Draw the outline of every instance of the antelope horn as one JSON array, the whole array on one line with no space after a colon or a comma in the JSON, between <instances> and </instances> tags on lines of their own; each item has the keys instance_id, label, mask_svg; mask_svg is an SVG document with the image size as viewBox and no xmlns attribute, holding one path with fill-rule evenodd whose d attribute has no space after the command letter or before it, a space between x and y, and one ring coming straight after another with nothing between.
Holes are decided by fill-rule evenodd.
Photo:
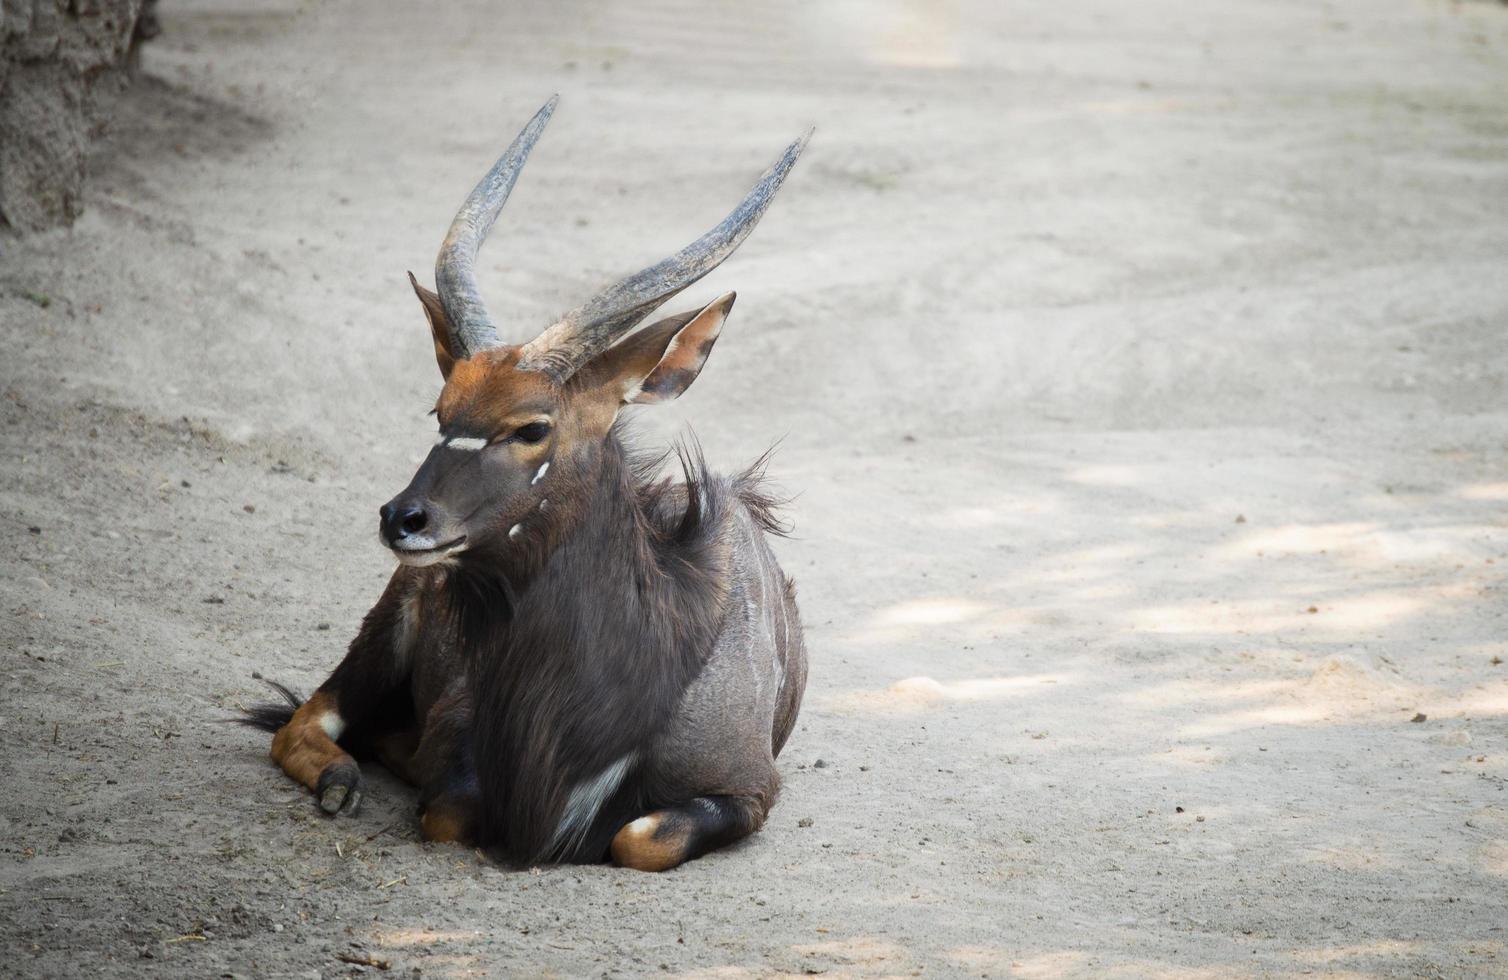
<instances>
[{"instance_id":1,"label":"antelope horn","mask_svg":"<svg viewBox=\"0 0 1508 980\"><path fill-rule=\"evenodd\" d=\"M675 254L607 288L581 306L567 314L523 347L518 369L541 371L561 384L593 356L609 346L664 302L714 269L736 250L757 224L812 134L811 130L788 146L779 160L767 171L740 204L717 226Z\"/></svg>"},{"instance_id":2,"label":"antelope horn","mask_svg":"<svg viewBox=\"0 0 1508 980\"><path fill-rule=\"evenodd\" d=\"M479 182L458 211L440 249L435 268L437 290L459 357L468 358L480 350L501 344L496 326L487 311L476 282L475 261L478 249L487 236L506 201L532 148L551 116L558 101L558 95L551 97L524 128L483 179Z\"/></svg>"}]
</instances>

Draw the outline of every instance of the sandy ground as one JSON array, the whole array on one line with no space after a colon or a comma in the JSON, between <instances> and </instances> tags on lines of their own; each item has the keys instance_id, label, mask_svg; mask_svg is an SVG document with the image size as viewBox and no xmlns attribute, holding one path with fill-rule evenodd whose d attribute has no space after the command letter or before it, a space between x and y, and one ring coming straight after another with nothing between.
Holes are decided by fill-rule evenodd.
<instances>
[{"instance_id":1,"label":"sandy ground","mask_svg":"<svg viewBox=\"0 0 1508 980\"><path fill-rule=\"evenodd\" d=\"M7 976L345 976L370 956L398 975L1468 976L1508 975L1508 404L1508 11L1493 3L1393 2L741 3L564 4L266 3L164 2L164 29L97 160L85 218L71 231L0 244L0 534L9 559L0 575L0 940ZM564 100L485 253L484 284L497 313L523 336L609 279L669 252L721 215L786 141L813 122L818 137L757 234L689 302L736 287L742 299L706 372L685 400L639 419L650 444L693 424L715 464L732 469L783 438L772 473L792 493L798 536L778 549L800 584L813 667L803 720L784 757L785 796L755 840L658 878L599 867L508 873L466 850L417 841L411 791L381 774L359 818L330 821L267 761L265 737L219 722L260 695L254 671L312 688L333 665L392 566L375 541L376 512L427 449L438 377L404 270L426 271L457 202L525 118L554 90Z\"/></svg>"}]
</instances>

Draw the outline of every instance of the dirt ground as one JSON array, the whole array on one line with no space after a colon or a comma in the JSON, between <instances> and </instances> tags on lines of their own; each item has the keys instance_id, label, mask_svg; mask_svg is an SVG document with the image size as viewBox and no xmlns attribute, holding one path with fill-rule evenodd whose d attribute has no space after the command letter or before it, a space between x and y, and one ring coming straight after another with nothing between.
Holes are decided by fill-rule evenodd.
<instances>
[{"instance_id":1,"label":"dirt ground","mask_svg":"<svg viewBox=\"0 0 1508 980\"><path fill-rule=\"evenodd\" d=\"M0 537L0 950L9 976L892 976L1131 977L1508 975L1508 114L1508 8L1485 2L957 2L340 3L164 2L163 29L95 162L85 216L73 230L0 244ZM492 310L523 337L612 278L668 253L717 220L788 140L813 123L818 135L759 230L685 305L737 287L741 300L701 381L681 402L639 416L646 444L693 426L716 466L733 469L782 439L771 473L792 494L797 536L778 549L800 586L813 667L802 722L782 759L786 791L762 835L658 878L598 866L511 873L467 850L418 842L411 791L380 773L359 817L332 821L271 765L265 736L221 722L262 693L257 673L312 688L334 664L392 567L375 538L377 506L400 488L431 441L438 376L405 270L427 277L453 208L531 112L553 91L563 99L483 257Z\"/></svg>"}]
</instances>

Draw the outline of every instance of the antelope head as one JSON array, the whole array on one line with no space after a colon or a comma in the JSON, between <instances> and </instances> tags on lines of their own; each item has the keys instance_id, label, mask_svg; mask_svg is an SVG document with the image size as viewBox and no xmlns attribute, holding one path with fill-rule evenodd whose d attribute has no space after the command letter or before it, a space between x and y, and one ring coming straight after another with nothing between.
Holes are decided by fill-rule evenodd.
<instances>
[{"instance_id":1,"label":"antelope head","mask_svg":"<svg viewBox=\"0 0 1508 980\"><path fill-rule=\"evenodd\" d=\"M455 558L466 551L503 546L528 530L530 518L551 505L552 486L577 486L591 478L591 463L623 405L671 401L687 389L700 371L733 304L731 292L701 307L634 329L660 305L717 267L751 232L804 147L810 133L791 144L742 201L721 223L675 254L603 290L522 345L504 343L481 298L475 276L475 258L556 104L553 97L533 118L461 206L438 254L434 293L409 277L426 313L444 385L437 403L439 438L406 489L380 509L382 539L403 564L423 566Z\"/></svg>"}]
</instances>

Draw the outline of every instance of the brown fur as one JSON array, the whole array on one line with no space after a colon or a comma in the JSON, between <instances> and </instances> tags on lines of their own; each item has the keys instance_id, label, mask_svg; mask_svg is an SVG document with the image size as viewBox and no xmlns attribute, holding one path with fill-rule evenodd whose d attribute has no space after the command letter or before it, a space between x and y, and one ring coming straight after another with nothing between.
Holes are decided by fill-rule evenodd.
<instances>
[{"instance_id":1,"label":"brown fur","mask_svg":"<svg viewBox=\"0 0 1508 980\"><path fill-rule=\"evenodd\" d=\"M465 567L400 568L335 674L274 738L279 746L303 739L327 750L292 775L318 793L327 774L353 765L345 752L332 753L318 716L338 704L349 726L345 741L355 754L371 750L420 787L421 829L426 839L486 844L507 861L594 860L611 852L629 867L671 867L759 828L776 795L779 781L768 761L749 767L717 740L697 764L660 771L650 754L571 850L551 851L548 845L570 789L634 746L642 753L672 725L678 703L698 673L721 620L734 558L727 533L734 514L745 513L760 529L782 530L759 483L763 460L730 482L711 477L696 456L682 454L682 482L657 476L663 456L623 460L605 471L600 462L579 473L577 484L557 484L551 492L578 499L564 525L514 555L469 556ZM595 604L594 591L538 579L542 574L598 583L610 582L617 566L641 581L663 581L668 591L651 591L642 620L608 620L578 642L558 630ZM794 724L804 677L799 645L781 654L797 665L765 739L764 759L777 754ZM532 589L540 595L582 599L587 606L542 609L520 622L519 597ZM648 811L667 829L651 841L635 842L633 833L612 845L619 830ZM684 811L675 801L706 791L740 794L716 812ZM615 502L585 526L579 509L595 493ZM479 771L474 758L536 760L531 766ZM615 746L600 733L626 732L629 718L640 733ZM584 718L598 724L596 735L573 730ZM590 665L622 663L623 678ZM502 579L478 573L501 559ZM574 662L591 671L549 674ZM524 741L498 731L506 720ZM533 701L531 691L551 692L551 701ZM609 538L582 537L591 525ZM625 685L637 692L631 701L620 700ZM799 644L799 622L791 627L791 639ZM788 583L777 595L792 602ZM488 721L478 728L477 708Z\"/></svg>"},{"instance_id":2,"label":"brown fur","mask_svg":"<svg viewBox=\"0 0 1508 980\"><path fill-rule=\"evenodd\" d=\"M277 732L271 746L271 756L290 777L312 790L316 789L322 774L331 765L354 760L330 738L320 723L321 716L336 710L333 697L326 692L316 692L311 698L297 709L289 723Z\"/></svg>"},{"instance_id":3,"label":"brown fur","mask_svg":"<svg viewBox=\"0 0 1508 980\"><path fill-rule=\"evenodd\" d=\"M455 349L451 330L438 295L420 285L411 271L408 278L421 303L430 327L437 363L443 377L448 379L455 363L461 357L460 352Z\"/></svg>"},{"instance_id":4,"label":"brown fur","mask_svg":"<svg viewBox=\"0 0 1508 980\"><path fill-rule=\"evenodd\" d=\"M690 833L688 827L658 834L663 815L659 812L650 814L623 827L613 838L610 849L611 855L615 863L631 869L649 872L664 871L683 863L690 848Z\"/></svg>"}]
</instances>

